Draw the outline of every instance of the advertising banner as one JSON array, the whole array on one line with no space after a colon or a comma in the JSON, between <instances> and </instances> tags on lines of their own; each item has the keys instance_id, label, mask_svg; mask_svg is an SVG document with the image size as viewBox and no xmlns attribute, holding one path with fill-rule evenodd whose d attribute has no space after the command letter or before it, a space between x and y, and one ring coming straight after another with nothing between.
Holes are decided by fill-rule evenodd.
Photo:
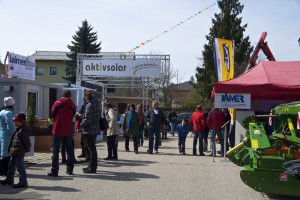
<instances>
[{"instance_id":1,"label":"advertising banner","mask_svg":"<svg viewBox=\"0 0 300 200\"><path fill-rule=\"evenodd\" d=\"M83 59L82 63L83 65L82 75L109 76L122 77L120 76L129 77L135 76L138 77L157 77L161 75L161 60L148 60L144 59L130 60L103 59Z\"/></svg>"},{"instance_id":2,"label":"advertising banner","mask_svg":"<svg viewBox=\"0 0 300 200\"><path fill-rule=\"evenodd\" d=\"M251 107L251 95L249 94L241 94L223 93L215 93L214 102L215 107L218 108L226 108L245 109L250 109Z\"/></svg>"},{"instance_id":3,"label":"advertising banner","mask_svg":"<svg viewBox=\"0 0 300 200\"><path fill-rule=\"evenodd\" d=\"M214 43L215 56L216 62L216 66L217 80L218 82L223 81L230 80L233 78L234 74L234 53L233 42L232 40L228 40L217 38L215 38Z\"/></svg>"},{"instance_id":4,"label":"advertising banner","mask_svg":"<svg viewBox=\"0 0 300 200\"><path fill-rule=\"evenodd\" d=\"M9 52L7 55L8 63L8 74L6 74L10 77L15 77L32 80L35 80L35 69L36 71L35 59L31 57L27 57Z\"/></svg>"}]
</instances>

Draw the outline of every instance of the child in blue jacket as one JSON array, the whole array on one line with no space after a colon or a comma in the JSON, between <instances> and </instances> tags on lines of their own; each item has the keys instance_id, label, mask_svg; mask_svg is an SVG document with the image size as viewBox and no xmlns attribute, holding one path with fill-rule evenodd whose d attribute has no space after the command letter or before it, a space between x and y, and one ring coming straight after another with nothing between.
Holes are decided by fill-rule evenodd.
<instances>
[{"instance_id":1,"label":"child in blue jacket","mask_svg":"<svg viewBox=\"0 0 300 200\"><path fill-rule=\"evenodd\" d=\"M186 138L188 134L188 130L187 121L186 119L183 119L181 124L178 124L176 128L178 134L179 142L178 141L179 149L179 153L183 153L181 154L185 155L185 144Z\"/></svg>"}]
</instances>

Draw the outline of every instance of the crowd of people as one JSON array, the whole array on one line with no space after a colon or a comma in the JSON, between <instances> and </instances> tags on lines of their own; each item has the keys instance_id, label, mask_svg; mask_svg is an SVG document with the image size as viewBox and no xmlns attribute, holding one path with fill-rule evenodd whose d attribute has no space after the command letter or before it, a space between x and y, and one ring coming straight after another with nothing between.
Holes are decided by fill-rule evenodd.
<instances>
[{"instance_id":1,"label":"crowd of people","mask_svg":"<svg viewBox=\"0 0 300 200\"><path fill-rule=\"evenodd\" d=\"M52 163L50 172L46 175L53 177L58 177L59 173L59 154L61 149L62 157L62 163L66 163L66 174L73 175L74 164L79 162L75 159L74 148L74 138L75 128L81 136L81 153L77 158L84 158L83 162L88 164L82 169L84 173L96 173L98 156L96 146L96 137L102 131L106 133L107 153L107 157L103 160L118 160L118 137L120 132L117 121L117 113L112 104L108 103L104 105L103 111L93 91L87 91L84 96L84 102L77 114L76 111L77 106L72 102L70 89L62 92L61 98L54 102L51 109L51 116L53 120L52 132L53 136L52 151ZM173 108L170 112L167 117L159 107L159 103L155 100L148 112L143 112L141 105L130 104L124 115L122 125L123 135L125 142L125 151L130 153L130 139L133 143L133 149L136 154L140 153L138 148L144 146L144 133L147 132L148 140L148 146L147 153L151 154L158 153L161 145L161 139L167 139L167 127L170 126L170 135L174 137L176 131L178 135L178 143L179 153L185 155L186 153L185 145L187 136L189 133L188 122L193 128L193 155L205 156L204 152L208 150L208 136L210 132L210 142L211 152L210 156L216 156L215 141L215 136L217 136L221 146L219 153L221 156L225 153L224 148L222 127L228 119L228 113L216 108L209 111L198 105L195 111L191 116L190 120L184 119L178 124L176 124L177 114ZM4 106L0 112L0 175L7 177L0 181L1 185L11 185L16 188L28 187L26 171L24 165L24 154L30 150L30 143L29 136L31 131L26 124L26 117L24 113L14 114L13 107L16 101L11 97L4 98ZM19 183L14 184L14 179L15 167L20 174ZM197 143L199 143L199 154L197 154Z\"/></svg>"}]
</instances>

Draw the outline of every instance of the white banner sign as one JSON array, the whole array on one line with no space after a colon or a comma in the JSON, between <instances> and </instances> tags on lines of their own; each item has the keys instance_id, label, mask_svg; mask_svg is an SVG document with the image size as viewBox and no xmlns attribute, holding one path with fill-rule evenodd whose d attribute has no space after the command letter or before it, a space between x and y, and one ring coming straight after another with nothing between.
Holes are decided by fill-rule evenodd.
<instances>
[{"instance_id":1,"label":"white banner sign","mask_svg":"<svg viewBox=\"0 0 300 200\"><path fill-rule=\"evenodd\" d=\"M100 59L96 60L98 59L89 60L91 59L87 59L82 61L83 65L83 75L109 76L126 76L153 77L160 76L161 74L161 61L159 60L140 60L142 59L134 60L122 60L104 59L100 60Z\"/></svg>"},{"instance_id":2,"label":"white banner sign","mask_svg":"<svg viewBox=\"0 0 300 200\"><path fill-rule=\"evenodd\" d=\"M21 55L15 54L10 52L9 54L8 52L8 76L11 77L15 77L32 80L35 80L35 71L36 67L35 63L35 59L31 57L26 57Z\"/></svg>"},{"instance_id":3,"label":"white banner sign","mask_svg":"<svg viewBox=\"0 0 300 200\"><path fill-rule=\"evenodd\" d=\"M251 95L249 94L241 94L223 93L215 93L214 102L214 106L217 108L227 108L246 109L250 109L251 107Z\"/></svg>"}]
</instances>

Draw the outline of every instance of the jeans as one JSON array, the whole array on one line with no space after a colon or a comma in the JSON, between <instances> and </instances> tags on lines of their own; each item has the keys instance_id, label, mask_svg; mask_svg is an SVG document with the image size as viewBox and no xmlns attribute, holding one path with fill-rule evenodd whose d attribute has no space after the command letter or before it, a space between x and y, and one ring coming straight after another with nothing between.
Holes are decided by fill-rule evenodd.
<instances>
[{"instance_id":1,"label":"jeans","mask_svg":"<svg viewBox=\"0 0 300 200\"><path fill-rule=\"evenodd\" d=\"M27 182L27 176L24 163L24 159L23 155L22 157L15 156L11 156L8 167L8 171L6 179L7 182L9 182L13 183L14 182L14 178L16 167L19 174L19 184L25 185L29 184Z\"/></svg>"},{"instance_id":2,"label":"jeans","mask_svg":"<svg viewBox=\"0 0 300 200\"><path fill-rule=\"evenodd\" d=\"M138 145L142 146L144 142L144 128L139 128L138 143Z\"/></svg>"},{"instance_id":3,"label":"jeans","mask_svg":"<svg viewBox=\"0 0 300 200\"><path fill-rule=\"evenodd\" d=\"M173 122L169 122L170 128L170 133L173 137L174 135L175 123Z\"/></svg>"},{"instance_id":4,"label":"jeans","mask_svg":"<svg viewBox=\"0 0 300 200\"><path fill-rule=\"evenodd\" d=\"M85 134L84 136L84 140L89 152L89 166L88 164L89 169L94 170L98 169L97 168L97 161L98 157L96 147L96 139L97 135Z\"/></svg>"},{"instance_id":5,"label":"jeans","mask_svg":"<svg viewBox=\"0 0 300 200\"><path fill-rule=\"evenodd\" d=\"M68 159L67 160L67 171L71 171L72 173L74 166L74 159L75 161L74 153L74 149L72 141L72 136L67 136L61 137L53 135L53 145L52 162L52 166L51 171L54 173L58 173L59 169L59 155L60 147L63 140L66 146L67 154Z\"/></svg>"},{"instance_id":6,"label":"jeans","mask_svg":"<svg viewBox=\"0 0 300 200\"><path fill-rule=\"evenodd\" d=\"M203 148L204 151L208 150L208 137L209 131L208 127L206 127L202 134L203 134L203 138L204 148L203 146L204 150Z\"/></svg>"},{"instance_id":7,"label":"jeans","mask_svg":"<svg viewBox=\"0 0 300 200\"><path fill-rule=\"evenodd\" d=\"M210 130L210 144L212 149L212 153L216 154L214 153L216 152L215 147L215 137L217 134L218 138L219 142L220 142L221 150L220 150L223 155L224 151L224 141L222 133L222 130Z\"/></svg>"},{"instance_id":8,"label":"jeans","mask_svg":"<svg viewBox=\"0 0 300 200\"><path fill-rule=\"evenodd\" d=\"M125 140L125 150L128 151L129 151L129 144L130 136L124 136Z\"/></svg>"},{"instance_id":9,"label":"jeans","mask_svg":"<svg viewBox=\"0 0 300 200\"><path fill-rule=\"evenodd\" d=\"M180 154L181 152L185 153L185 147L186 135L182 136L183 135L178 135L179 141L178 140L179 150Z\"/></svg>"},{"instance_id":10,"label":"jeans","mask_svg":"<svg viewBox=\"0 0 300 200\"><path fill-rule=\"evenodd\" d=\"M138 149L138 141L139 135L138 134L136 135L132 135L132 138L134 147L134 151L137 151Z\"/></svg>"},{"instance_id":11,"label":"jeans","mask_svg":"<svg viewBox=\"0 0 300 200\"><path fill-rule=\"evenodd\" d=\"M197 140L199 137L199 151L200 155L203 154L203 133L195 132L194 136L193 145L193 154L196 154L197 153L196 148L197 144Z\"/></svg>"},{"instance_id":12,"label":"jeans","mask_svg":"<svg viewBox=\"0 0 300 200\"><path fill-rule=\"evenodd\" d=\"M61 149L62 161L66 161L66 145L65 140L62 140L61 145ZM72 145L74 149L74 144L75 146L74 141L74 140L72 137Z\"/></svg>"},{"instance_id":13,"label":"jeans","mask_svg":"<svg viewBox=\"0 0 300 200\"><path fill-rule=\"evenodd\" d=\"M112 136L108 136L107 139L107 146L108 154L108 158L113 158L117 159L118 158L117 149L117 135L110 135Z\"/></svg>"},{"instance_id":14,"label":"jeans","mask_svg":"<svg viewBox=\"0 0 300 200\"><path fill-rule=\"evenodd\" d=\"M159 145L160 141L160 131L159 127L157 128L151 128L151 126L148 130L149 138L149 150L152 151L153 151L153 150L154 134L155 136L155 150L158 150Z\"/></svg>"}]
</instances>

